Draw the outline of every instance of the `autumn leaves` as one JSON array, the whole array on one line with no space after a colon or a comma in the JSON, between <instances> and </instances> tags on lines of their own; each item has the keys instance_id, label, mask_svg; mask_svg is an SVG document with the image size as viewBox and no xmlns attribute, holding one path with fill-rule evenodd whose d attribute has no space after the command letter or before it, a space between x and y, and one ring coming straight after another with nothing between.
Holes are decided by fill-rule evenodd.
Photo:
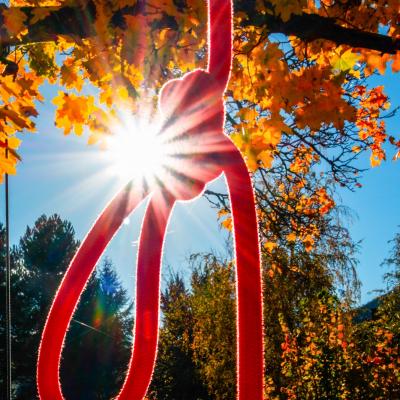
<instances>
[{"instance_id":1,"label":"autumn leaves","mask_svg":"<svg viewBox=\"0 0 400 400\"><path fill-rule=\"evenodd\" d=\"M281 158L284 143L293 143L292 138L301 137L324 145L328 133L333 137L342 136L354 154L369 150L372 167L383 161L389 148L391 158L399 158L399 140L387 134L382 116L390 106L383 88L369 88L365 79L375 71L384 74L388 66L399 71L399 54L382 54L367 48L353 48L345 44L339 45L326 40L318 40L307 43L294 36L269 35L268 26L251 24L255 12L260 16L274 16L287 23L293 15L309 14L336 19L337 24L360 31L376 33L380 26L386 26L387 36L395 39L400 33L396 21L397 12L391 4L372 11L366 4L356 7L339 3L296 0L255 2L255 10L246 10L238 6L234 16L235 29L233 70L226 97L228 115L226 128L246 158L249 169L270 168ZM64 3L19 0L11 3L13 7L1 9L2 39L8 37L21 44L11 48L3 48L1 60L1 147L5 149L5 140L9 137L10 150L17 150L16 134L35 128L31 118L36 115L34 100L42 100L38 86L46 80L62 89L53 101L56 106L55 123L66 134L73 132L79 135L88 127L89 143L104 142L104 136L109 134L106 125L121 105L135 112L143 100L156 107L158 91L167 80L206 64L206 9L204 1L194 0L186 1L184 6L178 6L171 0L139 4L134 0L109 3L95 1L95 12L77 8L82 14L80 31L92 33L84 37L52 33L51 41L30 43L31 27L52 17ZM18 159L12 155L6 162L4 151L0 157L1 174L14 171ZM292 160L290 169L295 173L307 159ZM301 140L312 158L320 157L314 149ZM302 149L290 144L285 150L304 154ZM36 6L28 11L20 6ZM17 68L10 74L10 63ZM390 143L393 147L385 147L386 142Z\"/></svg>"}]
</instances>

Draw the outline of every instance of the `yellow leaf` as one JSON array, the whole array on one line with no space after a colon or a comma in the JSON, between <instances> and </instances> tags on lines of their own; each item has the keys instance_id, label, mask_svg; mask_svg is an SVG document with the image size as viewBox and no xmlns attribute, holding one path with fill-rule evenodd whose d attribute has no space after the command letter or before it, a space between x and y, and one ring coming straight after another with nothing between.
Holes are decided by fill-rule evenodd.
<instances>
[{"instance_id":1,"label":"yellow leaf","mask_svg":"<svg viewBox=\"0 0 400 400\"><path fill-rule=\"evenodd\" d=\"M94 133L90 135L88 139L88 145L92 145L97 143L100 139L100 135L95 133Z\"/></svg>"},{"instance_id":2,"label":"yellow leaf","mask_svg":"<svg viewBox=\"0 0 400 400\"><path fill-rule=\"evenodd\" d=\"M270 151L262 151L262 152L258 154L258 159L262 161L264 167L266 168L270 168L272 165L274 157Z\"/></svg>"},{"instance_id":3,"label":"yellow leaf","mask_svg":"<svg viewBox=\"0 0 400 400\"><path fill-rule=\"evenodd\" d=\"M268 250L267 251L271 252L273 249L277 247L277 243L268 241L264 243L264 247Z\"/></svg>"},{"instance_id":4,"label":"yellow leaf","mask_svg":"<svg viewBox=\"0 0 400 400\"><path fill-rule=\"evenodd\" d=\"M195 17L191 15L189 15L188 18L191 23L195 26L198 26L200 23L200 21Z\"/></svg>"},{"instance_id":5,"label":"yellow leaf","mask_svg":"<svg viewBox=\"0 0 400 400\"><path fill-rule=\"evenodd\" d=\"M250 171L253 172L257 170L258 168L257 156L254 153L251 149L252 148L247 148L244 154L245 156L245 161Z\"/></svg>"},{"instance_id":6,"label":"yellow leaf","mask_svg":"<svg viewBox=\"0 0 400 400\"><path fill-rule=\"evenodd\" d=\"M62 66L60 71L61 75L61 83L64 85L69 89L72 88L76 88L79 92L82 88L84 82L81 76L77 74L76 69L71 65L67 65L67 63L63 63L65 64Z\"/></svg>"},{"instance_id":7,"label":"yellow leaf","mask_svg":"<svg viewBox=\"0 0 400 400\"><path fill-rule=\"evenodd\" d=\"M62 52L67 52L70 48L74 47L76 43L73 39L68 36L60 35L58 35L56 44L59 51Z\"/></svg>"},{"instance_id":8,"label":"yellow leaf","mask_svg":"<svg viewBox=\"0 0 400 400\"><path fill-rule=\"evenodd\" d=\"M367 76L372 73L375 69L382 75L385 73L387 61L389 60L390 56L387 54L382 54L378 52L371 52L371 53L364 57L367 65L366 72L366 76Z\"/></svg>"},{"instance_id":9,"label":"yellow leaf","mask_svg":"<svg viewBox=\"0 0 400 400\"><path fill-rule=\"evenodd\" d=\"M332 66L334 70L344 71L345 72L351 70L356 64L361 57L357 53L353 53L352 49L350 49L341 54L336 60L333 64Z\"/></svg>"},{"instance_id":10,"label":"yellow leaf","mask_svg":"<svg viewBox=\"0 0 400 400\"><path fill-rule=\"evenodd\" d=\"M158 36L159 37L155 39L155 43L154 43L156 48L159 49L167 44L171 38L171 37L175 35L175 32L169 28L165 28L161 30L160 31Z\"/></svg>"},{"instance_id":11,"label":"yellow leaf","mask_svg":"<svg viewBox=\"0 0 400 400\"><path fill-rule=\"evenodd\" d=\"M370 157L370 161L371 167L375 167L380 165L381 163L381 159L378 158L372 154Z\"/></svg>"},{"instance_id":12,"label":"yellow leaf","mask_svg":"<svg viewBox=\"0 0 400 400\"><path fill-rule=\"evenodd\" d=\"M104 103L109 107L111 107L113 102L112 89L111 87L107 85L108 86L103 87L102 92L101 90L99 101L100 99L100 103Z\"/></svg>"},{"instance_id":13,"label":"yellow leaf","mask_svg":"<svg viewBox=\"0 0 400 400\"><path fill-rule=\"evenodd\" d=\"M119 88L118 86L117 93L118 97L123 100L127 100L129 98L129 94L127 88L124 86L120 86Z\"/></svg>"},{"instance_id":14,"label":"yellow leaf","mask_svg":"<svg viewBox=\"0 0 400 400\"><path fill-rule=\"evenodd\" d=\"M310 252L312 249L314 244L314 240L312 236L310 235L306 235L306 237L302 239L303 242L305 246L305 250L308 252Z\"/></svg>"},{"instance_id":15,"label":"yellow leaf","mask_svg":"<svg viewBox=\"0 0 400 400\"><path fill-rule=\"evenodd\" d=\"M219 218L220 218L228 214L229 214L229 210L228 212L226 209L222 209L218 211L217 216Z\"/></svg>"},{"instance_id":16,"label":"yellow leaf","mask_svg":"<svg viewBox=\"0 0 400 400\"><path fill-rule=\"evenodd\" d=\"M21 140L15 137L8 137L7 139L8 147L12 149L16 149L20 146Z\"/></svg>"},{"instance_id":17,"label":"yellow leaf","mask_svg":"<svg viewBox=\"0 0 400 400\"><path fill-rule=\"evenodd\" d=\"M79 123L76 123L75 126L75 133L77 136L81 136L83 132L83 125Z\"/></svg>"},{"instance_id":18,"label":"yellow leaf","mask_svg":"<svg viewBox=\"0 0 400 400\"><path fill-rule=\"evenodd\" d=\"M7 159L3 157L0 157L0 175L1 175L5 174L3 173L15 175L16 173L15 161L9 158Z\"/></svg>"},{"instance_id":19,"label":"yellow leaf","mask_svg":"<svg viewBox=\"0 0 400 400\"><path fill-rule=\"evenodd\" d=\"M273 4L275 11L281 18L283 22L287 22L290 18L292 14L301 14L302 10L301 5L299 1L283 0L272 0L271 3Z\"/></svg>"},{"instance_id":20,"label":"yellow leaf","mask_svg":"<svg viewBox=\"0 0 400 400\"><path fill-rule=\"evenodd\" d=\"M138 88L143 80L144 79L143 75L139 69L137 68L132 64L128 68L126 75L130 82L134 88Z\"/></svg>"},{"instance_id":21,"label":"yellow leaf","mask_svg":"<svg viewBox=\"0 0 400 400\"><path fill-rule=\"evenodd\" d=\"M68 94L63 92L59 92L58 96L53 99L53 104L57 105L56 116L56 126L63 129L65 135L68 135L73 128L77 135L81 135L83 132L83 125L87 124L90 117L94 110L94 100L93 96L78 96L74 94Z\"/></svg>"}]
</instances>

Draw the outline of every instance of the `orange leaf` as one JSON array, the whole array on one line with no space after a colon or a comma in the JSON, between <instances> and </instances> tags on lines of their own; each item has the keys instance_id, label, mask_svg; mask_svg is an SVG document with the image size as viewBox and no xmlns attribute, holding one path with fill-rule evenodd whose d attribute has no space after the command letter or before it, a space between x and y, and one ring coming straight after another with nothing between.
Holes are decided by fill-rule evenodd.
<instances>
[{"instance_id":1,"label":"orange leaf","mask_svg":"<svg viewBox=\"0 0 400 400\"><path fill-rule=\"evenodd\" d=\"M288 241L293 242L296 240L296 235L293 231L292 233L288 234L286 237Z\"/></svg>"},{"instance_id":2,"label":"orange leaf","mask_svg":"<svg viewBox=\"0 0 400 400\"><path fill-rule=\"evenodd\" d=\"M29 24L34 24L39 21L43 19L44 19L51 14L51 12L55 10L57 8L53 7L38 7L33 9L32 14L33 15L29 22L31 23Z\"/></svg>"},{"instance_id":3,"label":"orange leaf","mask_svg":"<svg viewBox=\"0 0 400 400\"><path fill-rule=\"evenodd\" d=\"M28 16L18 8L6 8L2 12L4 19L4 24L6 28L10 35L16 37L20 38L23 34L27 33L27 29L25 25L25 22Z\"/></svg>"}]
</instances>

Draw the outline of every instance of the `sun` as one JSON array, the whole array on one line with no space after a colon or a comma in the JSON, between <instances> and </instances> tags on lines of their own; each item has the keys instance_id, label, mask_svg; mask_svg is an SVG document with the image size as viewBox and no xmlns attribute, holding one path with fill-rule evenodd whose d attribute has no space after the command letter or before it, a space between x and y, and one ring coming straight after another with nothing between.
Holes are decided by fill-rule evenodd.
<instances>
[{"instance_id":1,"label":"sun","mask_svg":"<svg viewBox=\"0 0 400 400\"><path fill-rule=\"evenodd\" d=\"M165 165L167 157L166 146L162 142L160 132L161 123L155 119L150 119L148 115L137 116L124 111L113 126L109 127L111 134L106 140L107 156L111 165L110 170L121 179L125 181L134 180L146 180L148 184L153 183L156 178L162 175L163 165Z\"/></svg>"}]
</instances>

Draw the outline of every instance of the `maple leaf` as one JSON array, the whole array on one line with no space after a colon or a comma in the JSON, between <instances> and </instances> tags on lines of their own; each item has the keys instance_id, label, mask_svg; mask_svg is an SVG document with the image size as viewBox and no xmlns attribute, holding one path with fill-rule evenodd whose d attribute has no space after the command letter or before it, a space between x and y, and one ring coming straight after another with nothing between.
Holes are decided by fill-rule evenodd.
<instances>
[{"instance_id":1,"label":"maple leaf","mask_svg":"<svg viewBox=\"0 0 400 400\"><path fill-rule=\"evenodd\" d=\"M6 28L10 35L16 37L20 38L29 31L27 30L25 24L26 19L27 21L27 16L24 12L17 8L6 8L1 11L3 15L4 19L4 24Z\"/></svg>"},{"instance_id":2,"label":"maple leaf","mask_svg":"<svg viewBox=\"0 0 400 400\"><path fill-rule=\"evenodd\" d=\"M42 20L49 16L57 8L53 7L47 7L41 6L43 7L38 7L33 9L32 13L32 17L30 20L30 24L34 24L41 20Z\"/></svg>"},{"instance_id":3,"label":"maple leaf","mask_svg":"<svg viewBox=\"0 0 400 400\"><path fill-rule=\"evenodd\" d=\"M5 106L1 108L0 109L0 118L2 118L7 120L13 123L18 129L22 129L30 127L26 119L22 118L16 111L9 109Z\"/></svg>"},{"instance_id":4,"label":"maple leaf","mask_svg":"<svg viewBox=\"0 0 400 400\"><path fill-rule=\"evenodd\" d=\"M226 229L230 231L232 230L232 218L229 211L225 209L221 209L220 211L219 209L217 216L220 222L220 225Z\"/></svg>"},{"instance_id":5,"label":"maple leaf","mask_svg":"<svg viewBox=\"0 0 400 400\"><path fill-rule=\"evenodd\" d=\"M264 167L266 168L270 168L272 165L274 158L274 156L272 152L267 150L264 150L257 155L257 160L258 158L261 162L262 161Z\"/></svg>"},{"instance_id":6,"label":"maple leaf","mask_svg":"<svg viewBox=\"0 0 400 400\"><path fill-rule=\"evenodd\" d=\"M11 157L7 158L3 157L0 157L0 182L2 182L2 179L4 174L8 174L15 175L16 173L16 163Z\"/></svg>"},{"instance_id":7,"label":"maple leaf","mask_svg":"<svg viewBox=\"0 0 400 400\"><path fill-rule=\"evenodd\" d=\"M399 51L393 56L392 71L393 72L399 72L400 70L400 51Z\"/></svg>"},{"instance_id":8,"label":"maple leaf","mask_svg":"<svg viewBox=\"0 0 400 400\"><path fill-rule=\"evenodd\" d=\"M358 53L354 53L352 49L348 49L343 53L339 56L335 57L331 60L332 69L341 72L347 72L353 69L354 67L360 59L361 57Z\"/></svg>"},{"instance_id":9,"label":"maple leaf","mask_svg":"<svg viewBox=\"0 0 400 400\"><path fill-rule=\"evenodd\" d=\"M21 143L21 140L15 137L8 137L7 140L7 144L9 149L18 149Z\"/></svg>"},{"instance_id":10,"label":"maple leaf","mask_svg":"<svg viewBox=\"0 0 400 400\"><path fill-rule=\"evenodd\" d=\"M68 89L75 88L79 91L81 91L84 82L82 77L77 73L76 69L72 64L73 61L69 62L68 63L68 59L63 65L60 70L61 83L67 87Z\"/></svg>"},{"instance_id":11,"label":"maple leaf","mask_svg":"<svg viewBox=\"0 0 400 400\"><path fill-rule=\"evenodd\" d=\"M289 20L292 14L301 14L302 10L301 3L301 1L281 0L274 0L270 2L274 5L275 12L282 18L282 20L285 22Z\"/></svg>"},{"instance_id":12,"label":"maple leaf","mask_svg":"<svg viewBox=\"0 0 400 400\"><path fill-rule=\"evenodd\" d=\"M382 75L385 73L387 63L390 58L390 55L386 54L381 54L375 51L372 51L362 57L362 60L366 62L365 74L367 76L371 74L376 70Z\"/></svg>"},{"instance_id":13,"label":"maple leaf","mask_svg":"<svg viewBox=\"0 0 400 400\"><path fill-rule=\"evenodd\" d=\"M65 135L68 135L73 128L77 135L81 135L83 132L83 125L87 124L88 120L94 109L94 96L79 96L72 94L68 94L63 91L58 92L58 96L53 99L53 104L57 105L56 116L56 126L63 129Z\"/></svg>"},{"instance_id":14,"label":"maple leaf","mask_svg":"<svg viewBox=\"0 0 400 400\"><path fill-rule=\"evenodd\" d=\"M140 84L144 81L144 77L141 71L134 65L129 65L125 74L125 75L128 79L134 88L139 88Z\"/></svg>"}]
</instances>

